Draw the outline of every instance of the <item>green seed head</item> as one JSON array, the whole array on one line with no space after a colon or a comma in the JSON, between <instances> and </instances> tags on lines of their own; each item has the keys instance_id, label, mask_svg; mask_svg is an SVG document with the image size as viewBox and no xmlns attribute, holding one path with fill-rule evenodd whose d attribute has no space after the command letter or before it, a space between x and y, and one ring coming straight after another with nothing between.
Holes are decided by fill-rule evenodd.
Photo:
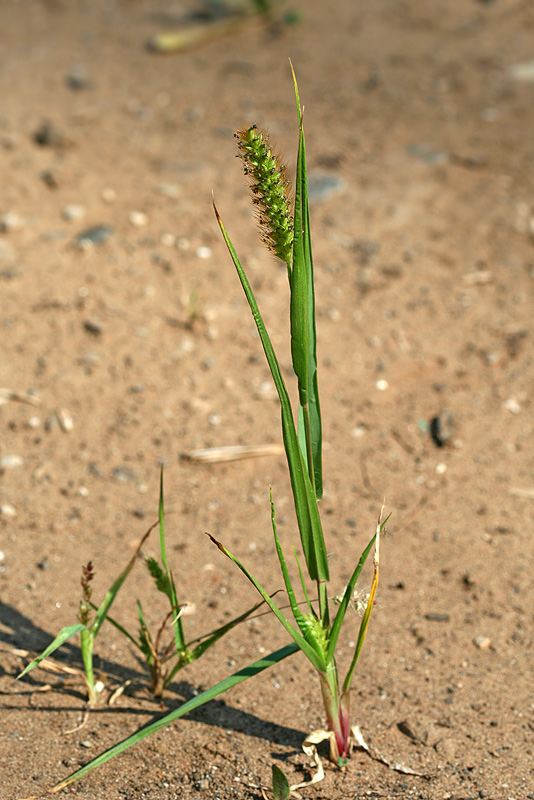
<instances>
[{"instance_id":1,"label":"green seed head","mask_svg":"<svg viewBox=\"0 0 534 800\"><path fill-rule=\"evenodd\" d=\"M244 164L244 173L250 178L253 202L258 208L258 219L263 232L263 239L271 251L290 267L293 239L293 233L286 167L272 149L268 136L254 125L248 128L242 128L235 134Z\"/></svg>"},{"instance_id":2,"label":"green seed head","mask_svg":"<svg viewBox=\"0 0 534 800\"><path fill-rule=\"evenodd\" d=\"M303 636L319 655L324 656L328 648L328 633L320 619L310 614L303 614L300 625Z\"/></svg>"}]
</instances>

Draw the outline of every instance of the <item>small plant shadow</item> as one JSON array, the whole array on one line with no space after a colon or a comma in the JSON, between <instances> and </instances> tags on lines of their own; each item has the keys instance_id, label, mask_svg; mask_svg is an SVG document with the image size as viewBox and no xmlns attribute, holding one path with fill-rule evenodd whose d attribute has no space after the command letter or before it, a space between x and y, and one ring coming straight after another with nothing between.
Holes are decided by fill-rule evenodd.
<instances>
[{"instance_id":1,"label":"small plant shadow","mask_svg":"<svg viewBox=\"0 0 534 800\"><path fill-rule=\"evenodd\" d=\"M304 737L303 732L293 728L277 724L227 704L224 699L216 699L187 715L190 720L266 740L274 744L299 749ZM11 606L0 601L0 642L10 647L35 651L43 650L54 637ZM153 708L136 708L119 706L95 708L91 714L130 714L136 716L150 714L150 724L195 695L192 685L184 681L173 681L168 688L176 698L164 698L164 710L154 716ZM99 659L99 669L122 680L132 680L138 683L146 684L147 678L145 674L104 659ZM59 662L82 666L81 648L67 641L53 658ZM66 711L72 712L72 707L54 704L47 709L55 712ZM25 683L37 686L41 683L28 675L23 679ZM60 691L74 694L65 685ZM0 665L0 675L6 674L6 670ZM75 696L82 698L82 693L74 691ZM146 700L150 700L147 694Z\"/></svg>"},{"instance_id":2,"label":"small plant shadow","mask_svg":"<svg viewBox=\"0 0 534 800\"><path fill-rule=\"evenodd\" d=\"M32 652L40 652L52 642L55 637L36 625L28 618L12 607L0 601L0 642L17 649L23 649ZM145 681L145 675L138 671L99 657L97 661L99 670L123 680ZM71 642L65 642L60 649L54 656L53 660L82 668L81 648ZM5 674L5 670L0 666L0 675ZM29 681L29 676L25 676L25 680Z\"/></svg>"}]
</instances>

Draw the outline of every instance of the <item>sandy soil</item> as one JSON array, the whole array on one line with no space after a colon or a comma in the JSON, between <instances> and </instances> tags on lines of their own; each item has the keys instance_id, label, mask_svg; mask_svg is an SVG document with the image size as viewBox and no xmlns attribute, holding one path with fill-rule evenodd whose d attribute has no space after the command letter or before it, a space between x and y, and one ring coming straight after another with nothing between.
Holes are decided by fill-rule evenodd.
<instances>
[{"instance_id":1,"label":"sandy soil","mask_svg":"<svg viewBox=\"0 0 534 800\"><path fill-rule=\"evenodd\" d=\"M126 679L133 681L111 709L104 702L77 732L85 707L83 686L73 678L36 669L20 684L13 680L26 662L13 649L39 650L76 617L82 563L95 562L94 598L100 600L157 514L159 464L165 464L169 556L183 599L196 605L186 624L193 635L222 623L255 600L247 582L203 535L208 530L239 555L271 591L281 587L270 532L268 486L272 483L284 546L297 542L285 460L276 456L227 464L197 465L181 458L193 448L280 442L278 407L249 312L212 216L211 191L246 265L287 376L287 276L260 244L231 133L244 122L265 125L293 166L297 131L287 56L296 66L305 113L310 172L333 180L336 191L312 206L326 482L322 509L333 573L332 594L340 591L371 532L383 497L392 516L382 555L380 597L353 690L353 719L384 756L432 776L428 779L398 773L358 750L343 773L327 764L325 780L301 796L334 800L392 798L523 800L534 797L533 590L532 308L534 284L534 83L532 77L534 8L521 0L402 0L298 2L302 23L276 32L255 26L186 53L163 56L147 51L146 41L199 3L95 0L6 0L0 6L0 218L0 385L14 393L0 408L1 673L0 796L8 800L37 794L166 709L288 640L269 616L234 631L170 687L161 704L146 696L144 672L126 642L108 625L97 640L97 664L111 690ZM325 724L316 680L306 661L299 655L139 745L64 793L89 800L260 798L275 762L297 783L313 773L300 747L306 733ZM151 624L161 619L161 607L139 563L113 611L124 624L135 627L135 597L141 597ZM94 225L110 228L108 240L82 249L76 237ZM438 415L453 426L443 448L432 441L427 424ZM57 654L61 664L80 666L78 641ZM339 660L347 663L357 618L349 624Z\"/></svg>"}]
</instances>

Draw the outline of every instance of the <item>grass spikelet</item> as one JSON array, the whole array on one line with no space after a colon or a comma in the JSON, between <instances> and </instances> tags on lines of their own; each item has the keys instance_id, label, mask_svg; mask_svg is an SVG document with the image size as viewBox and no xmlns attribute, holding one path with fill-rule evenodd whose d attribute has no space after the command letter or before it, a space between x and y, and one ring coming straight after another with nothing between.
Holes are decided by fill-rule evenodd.
<instances>
[{"instance_id":1,"label":"grass spikelet","mask_svg":"<svg viewBox=\"0 0 534 800\"><path fill-rule=\"evenodd\" d=\"M235 133L246 176L250 178L254 204L258 207L258 218L263 234L263 240L274 254L287 264L289 271L291 263L293 239L293 228L286 169L279 156L273 151L267 134L254 126L244 127Z\"/></svg>"}]
</instances>

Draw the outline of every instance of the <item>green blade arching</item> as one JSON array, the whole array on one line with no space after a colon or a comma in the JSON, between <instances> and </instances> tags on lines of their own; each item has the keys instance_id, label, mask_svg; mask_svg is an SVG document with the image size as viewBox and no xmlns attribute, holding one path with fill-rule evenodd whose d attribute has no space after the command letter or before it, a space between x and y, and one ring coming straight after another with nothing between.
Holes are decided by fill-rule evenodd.
<instances>
[{"instance_id":1,"label":"green blade arching","mask_svg":"<svg viewBox=\"0 0 534 800\"><path fill-rule=\"evenodd\" d=\"M57 792L79 779L150 735L158 731L202 705L219 696L240 683L253 677L298 651L298 646L293 642L247 666L191 699L181 706L143 728L106 751L53 787L48 793Z\"/></svg>"},{"instance_id":2,"label":"green blade arching","mask_svg":"<svg viewBox=\"0 0 534 800\"><path fill-rule=\"evenodd\" d=\"M173 625L175 645L178 654L185 648L185 636L181 617L178 613L179 605L175 584L170 570L168 566L166 550L164 514L163 468L161 467L160 478L160 486L159 509L158 515L159 519L159 532L160 554L161 559L167 580L169 589L169 597L172 609L176 611L173 618Z\"/></svg>"},{"instance_id":3,"label":"green blade arching","mask_svg":"<svg viewBox=\"0 0 534 800\"><path fill-rule=\"evenodd\" d=\"M207 534L211 540L221 551L225 555L233 561L253 585L262 597L265 602L293 639L299 648L306 656L317 670L320 671L324 669L324 662L317 652L283 614L272 598L255 578L239 560L239 559L224 547L221 542L217 541L211 534Z\"/></svg>"},{"instance_id":4,"label":"green blade arching","mask_svg":"<svg viewBox=\"0 0 534 800\"><path fill-rule=\"evenodd\" d=\"M90 628L93 639L95 639L121 587L134 565L142 547L152 530L156 527L157 523L154 523L148 530L143 537L136 550L126 567L121 573L107 593L104 599L98 608Z\"/></svg>"},{"instance_id":5,"label":"green blade arching","mask_svg":"<svg viewBox=\"0 0 534 800\"><path fill-rule=\"evenodd\" d=\"M38 666L41 661L51 654L70 638L83 630L87 630L87 628L84 624L78 623L73 625L64 627L59 633L48 647L35 659L29 664L25 668L17 677L18 680L37 666Z\"/></svg>"},{"instance_id":6,"label":"green blade arching","mask_svg":"<svg viewBox=\"0 0 534 800\"><path fill-rule=\"evenodd\" d=\"M165 680L165 686L168 686L176 673L187 663L191 663L199 658L211 647L230 630L245 620L263 605L263 601L260 601L245 612L224 625L209 633L201 637L201 641L193 648L191 648L192 641L187 644L183 656L174 666Z\"/></svg>"},{"instance_id":7,"label":"green blade arching","mask_svg":"<svg viewBox=\"0 0 534 800\"><path fill-rule=\"evenodd\" d=\"M215 206L215 213L222 233L235 266L250 307L280 400L281 410L283 440L290 473L291 484L303 550L309 575L312 580L321 581L329 581L329 574L326 549L315 495L297 438L290 401L275 353L248 280Z\"/></svg>"},{"instance_id":8,"label":"green blade arching","mask_svg":"<svg viewBox=\"0 0 534 800\"><path fill-rule=\"evenodd\" d=\"M283 577L287 595L292 611L295 620L302 634L305 635L305 631L307 627L305 615L301 612L294 592L285 558L278 535L275 517L275 510L273 498L271 489L270 493L271 515L271 520L276 549Z\"/></svg>"},{"instance_id":9,"label":"green blade arching","mask_svg":"<svg viewBox=\"0 0 534 800\"><path fill-rule=\"evenodd\" d=\"M342 600L339 606L331 628L329 641L328 660L332 659L334 656L338 638L347 609L361 571L366 561L376 539L376 533L371 539L363 552L355 569L352 574L344 592Z\"/></svg>"},{"instance_id":10,"label":"green blade arching","mask_svg":"<svg viewBox=\"0 0 534 800\"><path fill-rule=\"evenodd\" d=\"M391 515L390 513L387 518L377 526L377 530L366 547L361 556L357 566L352 575L348 583L331 628L329 646L329 657L333 658L338 638L347 609L361 571L377 538L384 530ZM363 646L363 639L361 643Z\"/></svg>"},{"instance_id":11,"label":"green blade arching","mask_svg":"<svg viewBox=\"0 0 534 800\"><path fill-rule=\"evenodd\" d=\"M106 618L108 622L127 638L128 638L131 643L139 649L141 649L139 643L131 633L123 626L116 620L108 614ZM97 610L97 606L90 602L91 607L95 610Z\"/></svg>"},{"instance_id":12,"label":"green blade arching","mask_svg":"<svg viewBox=\"0 0 534 800\"><path fill-rule=\"evenodd\" d=\"M353 657L350 666L343 683L342 692L343 696L347 696L347 701L355 667L364 644L369 624L379 580L379 549L380 535L384 530L391 515L389 515L384 522L381 522L382 508L377 525L377 530L375 536L375 551L373 563L374 571L372 583L368 601L361 623Z\"/></svg>"},{"instance_id":13,"label":"green blade arching","mask_svg":"<svg viewBox=\"0 0 534 800\"><path fill-rule=\"evenodd\" d=\"M141 602L137 599L138 616L140 628L139 633L139 647L149 667L155 662L155 649L150 632L147 625Z\"/></svg>"}]
</instances>

